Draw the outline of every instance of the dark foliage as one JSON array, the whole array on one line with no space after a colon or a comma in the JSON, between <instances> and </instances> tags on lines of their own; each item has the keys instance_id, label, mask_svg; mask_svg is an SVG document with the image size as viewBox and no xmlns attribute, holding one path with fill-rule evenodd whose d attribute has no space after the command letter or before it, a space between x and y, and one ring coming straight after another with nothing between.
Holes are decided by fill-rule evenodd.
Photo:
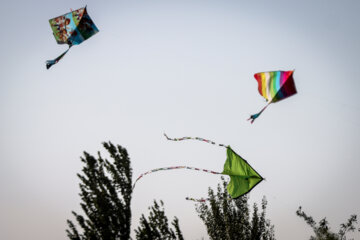
<instances>
[{"instance_id":1,"label":"dark foliage","mask_svg":"<svg viewBox=\"0 0 360 240\"><path fill-rule=\"evenodd\" d=\"M136 239L141 240L182 240L184 239L181 232L178 219L175 217L172 224L175 229L175 231L169 226L168 219L165 214L165 212L162 201L160 201L160 205L154 200L154 205L149 209L150 211L148 219L143 215L141 216L140 221L140 226L135 230L136 234Z\"/></svg>"},{"instance_id":2,"label":"dark foliage","mask_svg":"<svg viewBox=\"0 0 360 240\"><path fill-rule=\"evenodd\" d=\"M71 220L67 221L69 229L66 230L68 238L72 240L130 240L131 212L130 208L132 192L132 171L128 154L125 148L119 146L115 146L110 142L102 144L109 154L112 161L102 158L99 151L97 158L96 158L85 152L81 160L85 165L82 170L82 174L78 174L80 181L80 187L81 207L85 215L83 216L74 212L72 212L76 219L78 226L81 230L80 232Z\"/></svg>"},{"instance_id":3,"label":"dark foliage","mask_svg":"<svg viewBox=\"0 0 360 240\"><path fill-rule=\"evenodd\" d=\"M313 230L315 234L315 236L311 236L309 240L346 240L346 233L350 232L354 232L356 229L355 224L357 224L357 216L355 215L351 215L347 222L340 225L340 228L337 234L331 231L329 225L328 221L324 218L319 221L319 223L316 223L314 219L310 216L309 216L303 211L301 205L298 210L296 212L297 216L304 219L304 220Z\"/></svg>"},{"instance_id":4,"label":"dark foliage","mask_svg":"<svg viewBox=\"0 0 360 240\"><path fill-rule=\"evenodd\" d=\"M210 238L214 240L275 240L274 227L266 217L266 210L267 202L265 198L262 201L260 214L257 204L254 204L252 216L250 219L250 213L248 203L248 196L246 195L234 200L228 195L226 188L227 183L222 177L222 186L219 183L216 195L213 190L209 188L209 203L201 203L197 205L196 210L206 226Z\"/></svg>"}]
</instances>

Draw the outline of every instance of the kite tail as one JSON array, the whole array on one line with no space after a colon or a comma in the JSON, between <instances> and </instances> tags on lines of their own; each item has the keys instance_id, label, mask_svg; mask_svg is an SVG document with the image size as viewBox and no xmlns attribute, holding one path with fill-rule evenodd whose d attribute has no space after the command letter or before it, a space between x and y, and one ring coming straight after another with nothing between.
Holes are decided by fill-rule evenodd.
<instances>
[{"instance_id":1,"label":"kite tail","mask_svg":"<svg viewBox=\"0 0 360 240\"><path fill-rule=\"evenodd\" d=\"M197 199L189 197L184 198L189 201L200 202L200 203L208 201L210 201L210 198L201 198ZM226 198L226 200L234 200L231 198ZM223 199L225 198L220 198Z\"/></svg>"},{"instance_id":2,"label":"kite tail","mask_svg":"<svg viewBox=\"0 0 360 240\"><path fill-rule=\"evenodd\" d=\"M133 185L132 189L134 189L137 182L144 176L151 173L164 170L168 170L183 169L193 170L198 171L202 171L208 173L217 174L221 174L223 173L216 172L209 170L199 168L184 166L176 166L172 167L168 167L160 168L153 169L140 175L135 181Z\"/></svg>"},{"instance_id":3,"label":"kite tail","mask_svg":"<svg viewBox=\"0 0 360 240\"><path fill-rule=\"evenodd\" d=\"M255 119L259 117L262 113L269 105L271 102L269 102L261 111L255 114L251 115L249 119L247 119L248 121L251 120L251 125L255 120Z\"/></svg>"},{"instance_id":4,"label":"kite tail","mask_svg":"<svg viewBox=\"0 0 360 240\"><path fill-rule=\"evenodd\" d=\"M198 137L190 137L174 138L169 138L164 132L164 136L168 139L166 140L176 141L191 140L189 139L194 140L196 140L205 142L210 144L217 145L221 147L225 147L225 148L229 147L229 146L222 144L218 144L210 140L205 139Z\"/></svg>"},{"instance_id":5,"label":"kite tail","mask_svg":"<svg viewBox=\"0 0 360 240\"><path fill-rule=\"evenodd\" d=\"M189 201L200 202L205 202L211 200L208 198L203 198L197 199L189 197L184 198Z\"/></svg>"},{"instance_id":6,"label":"kite tail","mask_svg":"<svg viewBox=\"0 0 360 240\"><path fill-rule=\"evenodd\" d=\"M70 49L71 47L70 45L69 48L63 53L59 56L53 60L47 60L46 63L46 68L48 69L53 65L59 62Z\"/></svg>"}]
</instances>

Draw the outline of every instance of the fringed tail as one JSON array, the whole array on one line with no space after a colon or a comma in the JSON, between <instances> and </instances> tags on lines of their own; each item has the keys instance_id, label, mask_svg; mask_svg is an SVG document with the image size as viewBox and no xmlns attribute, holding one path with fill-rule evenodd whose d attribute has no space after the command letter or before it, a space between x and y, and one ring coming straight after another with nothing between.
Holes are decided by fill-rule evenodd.
<instances>
[{"instance_id":1,"label":"fringed tail","mask_svg":"<svg viewBox=\"0 0 360 240\"><path fill-rule=\"evenodd\" d=\"M169 167L159 168L153 169L140 175L135 181L133 185L132 189L134 189L137 182L144 176L148 174L153 173L159 171L169 170L184 169L199 171L200 171L213 174L223 174L221 173L205 169L198 168L185 166L172 166L174 167Z\"/></svg>"},{"instance_id":2,"label":"fringed tail","mask_svg":"<svg viewBox=\"0 0 360 240\"><path fill-rule=\"evenodd\" d=\"M200 203L205 202L211 200L208 198L203 198L197 199L189 197L184 198L189 201L200 202Z\"/></svg>"},{"instance_id":3,"label":"fringed tail","mask_svg":"<svg viewBox=\"0 0 360 240\"><path fill-rule=\"evenodd\" d=\"M53 60L47 60L46 63L46 68L48 69L53 65L59 62L69 50L71 46L66 50L66 51L59 56Z\"/></svg>"},{"instance_id":4,"label":"fringed tail","mask_svg":"<svg viewBox=\"0 0 360 240\"><path fill-rule=\"evenodd\" d=\"M209 201L210 201L210 198L201 198L197 199L189 197L184 198L189 201L192 201L202 203ZM230 198L222 198L220 199L225 200L230 201L235 199L228 197Z\"/></svg>"},{"instance_id":5,"label":"fringed tail","mask_svg":"<svg viewBox=\"0 0 360 240\"><path fill-rule=\"evenodd\" d=\"M175 141L192 140L196 140L201 141L214 145L218 145L218 146L227 148L228 146L224 144L219 144L214 142L210 140L205 139L198 137L190 137L174 138L169 138L164 132L164 136L168 139L167 140Z\"/></svg>"}]
</instances>

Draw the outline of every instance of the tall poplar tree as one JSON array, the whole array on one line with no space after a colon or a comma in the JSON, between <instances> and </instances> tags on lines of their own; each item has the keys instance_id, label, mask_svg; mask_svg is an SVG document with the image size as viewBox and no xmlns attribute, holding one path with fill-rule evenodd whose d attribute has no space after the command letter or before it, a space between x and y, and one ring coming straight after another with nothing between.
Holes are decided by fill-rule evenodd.
<instances>
[{"instance_id":1,"label":"tall poplar tree","mask_svg":"<svg viewBox=\"0 0 360 240\"><path fill-rule=\"evenodd\" d=\"M130 239L131 216L131 208L130 208L132 192L132 170L129 157L126 149L118 145L114 146L111 142L106 142L102 144L110 156L111 161L103 158L99 152L97 158L85 152L81 160L85 165L82 170L82 174L77 174L80 180L80 189L81 205L84 215L72 212L77 222L76 226L71 220L67 220L69 229L66 230L69 239L74 240L126 240ZM81 229L79 232L77 226Z\"/></svg>"},{"instance_id":2,"label":"tall poplar tree","mask_svg":"<svg viewBox=\"0 0 360 240\"><path fill-rule=\"evenodd\" d=\"M267 202L265 198L262 199L261 210L260 214L257 204L253 205L252 215L250 218L250 211L248 203L248 195L245 195L234 200L232 200L226 189L227 183L222 177L222 185L219 184L216 193L210 188L208 193L209 195L209 203L205 202L197 204L196 211L204 223L207 229L210 239L215 240L275 240L274 227L266 217L266 210Z\"/></svg>"},{"instance_id":3,"label":"tall poplar tree","mask_svg":"<svg viewBox=\"0 0 360 240\"><path fill-rule=\"evenodd\" d=\"M172 224L174 228L173 230L169 225L168 219L165 213L162 200L159 205L155 200L154 205L149 209L150 211L148 219L143 214L140 219L140 226L135 230L136 234L136 239L139 240L184 240L179 225L179 220L175 217L171 224Z\"/></svg>"},{"instance_id":4,"label":"tall poplar tree","mask_svg":"<svg viewBox=\"0 0 360 240\"><path fill-rule=\"evenodd\" d=\"M355 232L356 230L357 219L357 215L351 215L347 221L347 222L341 224L338 232L333 232L330 228L329 223L326 219L326 218L321 219L317 224L313 217L308 215L303 211L301 205L296 212L296 215L303 219L313 230L315 235L310 237L310 240L346 240L346 234L350 232ZM360 233L360 228L358 230Z\"/></svg>"}]
</instances>

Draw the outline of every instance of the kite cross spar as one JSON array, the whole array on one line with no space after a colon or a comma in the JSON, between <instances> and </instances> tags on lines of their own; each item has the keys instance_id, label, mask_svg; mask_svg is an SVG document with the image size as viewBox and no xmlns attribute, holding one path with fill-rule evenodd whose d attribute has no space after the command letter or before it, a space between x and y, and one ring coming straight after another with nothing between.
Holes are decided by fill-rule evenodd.
<instances>
[{"instance_id":1,"label":"kite cross spar","mask_svg":"<svg viewBox=\"0 0 360 240\"><path fill-rule=\"evenodd\" d=\"M164 170L186 169L206 172L206 173L226 175L230 176L230 182L228 183L227 190L231 198L235 199L249 192L258 184L263 180L264 180L262 176L253 169L248 162L233 151L230 147L223 144L218 144L210 140L205 139L197 137L170 138L166 134L164 134L167 139L172 141L195 140L202 141L213 145L217 145L221 147L225 147L227 150L227 158L225 162L223 171L221 172L222 173L204 169L185 166L177 166L173 167L157 168L144 173L139 176L134 183L133 188L134 190L136 182L144 176L151 173ZM204 198L198 199L191 198L187 197L186 200L190 200L199 202L203 202L209 200Z\"/></svg>"},{"instance_id":2,"label":"kite cross spar","mask_svg":"<svg viewBox=\"0 0 360 240\"><path fill-rule=\"evenodd\" d=\"M258 90L260 94L266 99L267 105L259 112L250 116L249 121L250 119L252 124L270 104L277 102L293 95L297 93L293 77L293 71L280 71L262 72L254 74L254 76L258 83Z\"/></svg>"}]
</instances>

